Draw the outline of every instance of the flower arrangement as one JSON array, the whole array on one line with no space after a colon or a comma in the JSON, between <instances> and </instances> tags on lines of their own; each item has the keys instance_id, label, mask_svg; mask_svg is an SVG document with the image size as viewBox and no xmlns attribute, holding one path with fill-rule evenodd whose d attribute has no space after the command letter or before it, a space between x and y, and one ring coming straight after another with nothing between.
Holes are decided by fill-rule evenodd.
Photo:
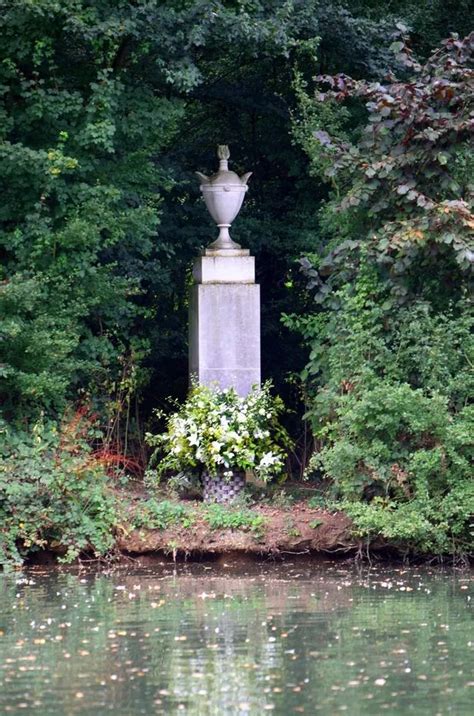
<instances>
[{"instance_id":1,"label":"flower arrangement","mask_svg":"<svg viewBox=\"0 0 474 716\"><path fill-rule=\"evenodd\" d=\"M260 389L256 389L245 397L239 396L234 389L222 389L194 384L185 403L167 419L167 431L160 435L147 434L147 442L156 448L151 462L159 462L155 472L157 478L168 472L183 472L195 470L230 479L235 471L253 470L260 479L267 481L283 472L285 464L285 448L289 448L289 437L278 420L285 406L279 397L273 397L270 392L271 383L267 382Z\"/></svg>"}]
</instances>

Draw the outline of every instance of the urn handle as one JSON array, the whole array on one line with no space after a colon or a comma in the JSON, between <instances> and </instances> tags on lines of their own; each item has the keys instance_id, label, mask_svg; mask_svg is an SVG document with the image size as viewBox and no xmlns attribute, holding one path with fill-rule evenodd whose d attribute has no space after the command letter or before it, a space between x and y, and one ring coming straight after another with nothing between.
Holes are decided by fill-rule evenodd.
<instances>
[{"instance_id":1,"label":"urn handle","mask_svg":"<svg viewBox=\"0 0 474 716\"><path fill-rule=\"evenodd\" d=\"M210 183L210 178L204 174L198 171L196 171L195 174L200 178L202 183Z\"/></svg>"}]
</instances>

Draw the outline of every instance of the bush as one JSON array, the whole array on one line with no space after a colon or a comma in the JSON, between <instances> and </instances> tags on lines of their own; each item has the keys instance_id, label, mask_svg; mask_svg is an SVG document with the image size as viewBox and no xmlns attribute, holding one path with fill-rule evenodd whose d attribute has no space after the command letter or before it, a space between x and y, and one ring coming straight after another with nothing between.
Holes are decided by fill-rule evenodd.
<instances>
[{"instance_id":1,"label":"bush","mask_svg":"<svg viewBox=\"0 0 474 716\"><path fill-rule=\"evenodd\" d=\"M206 470L212 475L220 473L229 478L234 470L254 470L260 479L266 480L282 473L285 465L284 447L289 445L288 436L279 423L278 418L283 409L282 400L271 396L269 382L260 389L255 390L246 397L241 397L232 389L221 389L194 384L187 400L178 411L169 417L167 432L159 436L147 435L148 442L157 448L151 462L159 460L156 472L148 472L152 483L167 471L178 473L196 470Z\"/></svg>"},{"instance_id":2,"label":"bush","mask_svg":"<svg viewBox=\"0 0 474 716\"><path fill-rule=\"evenodd\" d=\"M194 520L194 516L185 506L166 500L159 502L152 497L139 505L135 512L133 519L133 524L134 528L160 529L163 530L173 525L179 524L186 528L191 526Z\"/></svg>"},{"instance_id":3,"label":"bush","mask_svg":"<svg viewBox=\"0 0 474 716\"><path fill-rule=\"evenodd\" d=\"M92 451L82 433L85 428L78 418L59 427L51 423L38 422L28 434L12 431L0 425L0 565L21 564L27 555L42 549L52 549L61 554L63 561L70 562L87 550L97 556L105 554L114 545L114 528L117 522L116 503L110 491L104 462Z\"/></svg>"},{"instance_id":4,"label":"bush","mask_svg":"<svg viewBox=\"0 0 474 716\"><path fill-rule=\"evenodd\" d=\"M217 504L212 504L205 507L203 514L205 520L213 530L224 529L248 530L258 534L264 530L265 524L265 520L263 516L256 513L249 509L234 509Z\"/></svg>"},{"instance_id":5,"label":"bush","mask_svg":"<svg viewBox=\"0 0 474 716\"><path fill-rule=\"evenodd\" d=\"M302 110L294 133L309 155L312 171L327 182L330 194L319 220L327 245L325 256L306 256L300 263L317 302L313 315L283 319L299 330L312 350L303 377L309 404L308 416L320 446L310 465L331 482L333 495L353 518L359 536L381 535L401 547L427 552L465 553L472 550L471 518L474 513L472 477L473 433L474 347L472 306L468 303L473 261L472 123L468 121L473 99L472 66L474 35L450 37L422 64L410 48L404 24L397 24L400 35L391 45L395 63L382 82L351 78L344 74L317 77L319 91L311 99L301 78L295 83Z\"/></svg>"},{"instance_id":6,"label":"bush","mask_svg":"<svg viewBox=\"0 0 474 716\"><path fill-rule=\"evenodd\" d=\"M308 415L321 448L311 459L309 471L318 471L332 484L332 495L353 519L358 536L381 535L393 544L425 552L469 552L472 548L471 519L474 514L474 485L472 479L472 459L474 455L474 407L468 403L473 392L472 362L474 358L473 321L469 306L463 303L436 314L422 301L394 312L380 310L380 294L371 295L366 281L362 280L350 291L340 291L341 309L329 319L318 323L319 335L313 337L313 352L307 371L311 392Z\"/></svg>"}]
</instances>

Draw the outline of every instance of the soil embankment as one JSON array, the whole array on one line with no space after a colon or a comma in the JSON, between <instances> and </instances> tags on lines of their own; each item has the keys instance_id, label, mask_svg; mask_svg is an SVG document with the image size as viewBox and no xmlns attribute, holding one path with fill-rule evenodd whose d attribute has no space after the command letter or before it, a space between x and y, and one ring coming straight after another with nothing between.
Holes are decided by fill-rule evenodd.
<instances>
[{"instance_id":1,"label":"soil embankment","mask_svg":"<svg viewBox=\"0 0 474 716\"><path fill-rule=\"evenodd\" d=\"M216 528L211 526L204 516L200 516L198 510L194 521L189 525L175 524L162 529L141 528L122 533L117 540L117 547L120 552L131 555L141 555L154 553L171 554L175 556L220 555L240 553L259 555L325 553L348 552L357 548L357 543L351 535L351 520L341 513L332 513L310 507L306 504L300 503L287 508L281 508L265 505L256 506L252 510L256 517L261 519L261 525L257 528Z\"/></svg>"}]
</instances>

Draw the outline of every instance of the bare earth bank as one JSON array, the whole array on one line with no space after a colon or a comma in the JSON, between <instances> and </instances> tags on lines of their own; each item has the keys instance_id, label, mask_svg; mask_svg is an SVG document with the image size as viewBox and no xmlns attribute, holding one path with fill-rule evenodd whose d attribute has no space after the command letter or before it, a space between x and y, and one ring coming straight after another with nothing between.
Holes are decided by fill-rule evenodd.
<instances>
[{"instance_id":1,"label":"bare earth bank","mask_svg":"<svg viewBox=\"0 0 474 716\"><path fill-rule=\"evenodd\" d=\"M263 505L253 507L252 512L264 519L263 526L258 529L212 529L206 520L198 516L191 526L174 525L164 529L153 529L141 528L128 531L126 527L118 537L116 546L120 552L131 555L140 555L154 553L162 553L180 555L243 553L259 555L273 555L289 553L342 553L356 550L359 544L351 535L351 520L341 513L333 513L311 508L303 503L286 508Z\"/></svg>"}]
</instances>

